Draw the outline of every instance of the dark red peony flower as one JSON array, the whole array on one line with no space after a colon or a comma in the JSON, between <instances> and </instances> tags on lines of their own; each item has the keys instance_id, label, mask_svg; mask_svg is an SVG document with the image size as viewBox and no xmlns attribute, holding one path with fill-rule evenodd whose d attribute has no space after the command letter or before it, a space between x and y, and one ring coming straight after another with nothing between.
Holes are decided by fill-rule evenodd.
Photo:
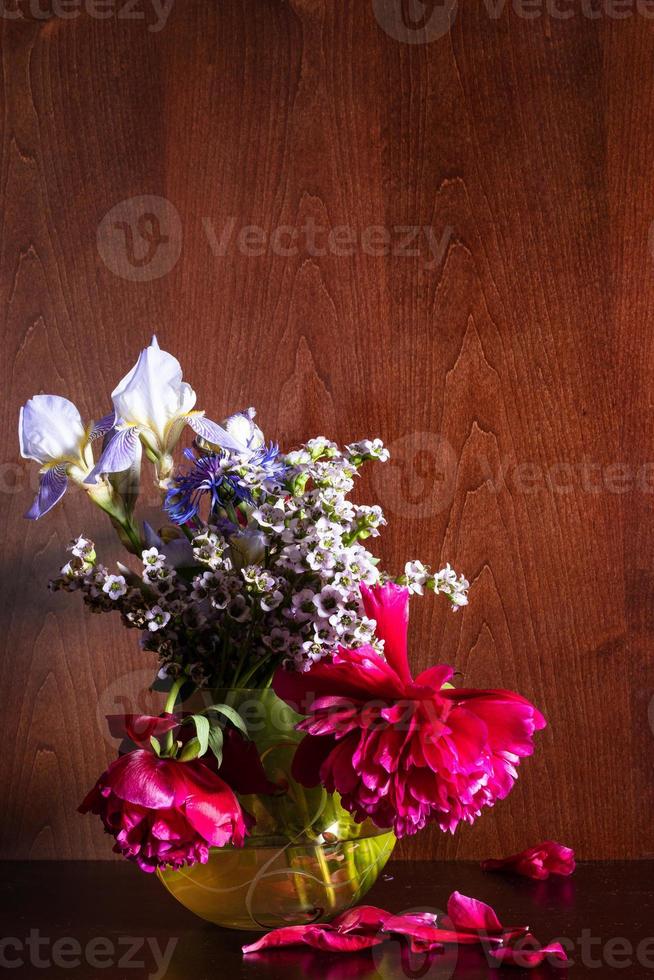
<instances>
[{"instance_id":1,"label":"dark red peony flower","mask_svg":"<svg viewBox=\"0 0 654 980\"><path fill-rule=\"evenodd\" d=\"M119 757L104 772L78 809L83 813L92 812L100 816L106 831L116 838L114 850L137 863L142 870L151 872L160 867L178 868L207 860L209 848L230 844L243 846L250 818L242 810L234 793L221 777L211 770L199 759L187 762L157 757L153 752L140 748ZM142 736L149 727L145 722L136 734Z\"/></svg>"},{"instance_id":2,"label":"dark red peony flower","mask_svg":"<svg viewBox=\"0 0 654 980\"><path fill-rule=\"evenodd\" d=\"M575 857L572 849L553 841L544 841L517 854L501 859L490 859L482 862L482 869L488 871L508 871L537 880L543 880L548 878L550 874L568 876L575 871Z\"/></svg>"},{"instance_id":3,"label":"dark red peony flower","mask_svg":"<svg viewBox=\"0 0 654 980\"><path fill-rule=\"evenodd\" d=\"M361 586L366 614L377 621L377 636L385 642L385 660L371 646L350 650L342 647L304 673L279 668L272 683L277 695L306 717L297 728L307 734L296 751L292 775L306 787L321 783L330 792L339 791L344 805L360 822L369 817L381 828L392 827L398 837L413 834L435 819L443 830L454 831L461 820L472 823L484 808L507 796L515 782L519 761L533 752L533 733L547 724L539 711L527 699L506 690L453 689L445 686L454 673L449 666L434 666L412 679L407 656L408 590L391 583L371 588Z\"/></svg>"}]
</instances>

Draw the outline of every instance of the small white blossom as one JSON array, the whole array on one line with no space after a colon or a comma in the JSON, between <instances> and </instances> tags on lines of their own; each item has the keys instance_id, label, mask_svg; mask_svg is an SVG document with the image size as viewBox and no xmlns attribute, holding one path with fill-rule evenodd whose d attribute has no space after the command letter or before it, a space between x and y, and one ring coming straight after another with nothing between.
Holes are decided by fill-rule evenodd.
<instances>
[{"instance_id":1,"label":"small white blossom","mask_svg":"<svg viewBox=\"0 0 654 980\"><path fill-rule=\"evenodd\" d=\"M338 445L324 437L320 436L309 440L306 444L306 449L310 455L314 460L323 455L327 454L338 455Z\"/></svg>"},{"instance_id":2,"label":"small white blossom","mask_svg":"<svg viewBox=\"0 0 654 980\"><path fill-rule=\"evenodd\" d=\"M268 528L276 532L280 532L283 530L286 518L285 512L282 506L273 506L268 504L264 504L252 512L252 517L261 527Z\"/></svg>"},{"instance_id":3,"label":"small white blossom","mask_svg":"<svg viewBox=\"0 0 654 980\"><path fill-rule=\"evenodd\" d=\"M346 450L349 456L355 458L377 460L383 462L387 461L390 456L389 450L385 448L381 439L377 438L373 440L363 440L347 445Z\"/></svg>"},{"instance_id":4,"label":"small white blossom","mask_svg":"<svg viewBox=\"0 0 654 980\"><path fill-rule=\"evenodd\" d=\"M316 571L323 572L332 569L335 563L335 557L333 553L321 547L307 553L306 558L306 564L312 569Z\"/></svg>"},{"instance_id":5,"label":"small white blossom","mask_svg":"<svg viewBox=\"0 0 654 980\"><path fill-rule=\"evenodd\" d=\"M209 527L205 532L197 535L193 538L192 545L193 554L197 561L208 566L213 569L217 568L221 563L226 547L225 538Z\"/></svg>"},{"instance_id":6,"label":"small white blossom","mask_svg":"<svg viewBox=\"0 0 654 980\"><path fill-rule=\"evenodd\" d=\"M290 634L288 630L282 628L274 627L269 635L263 637L263 642L272 649L284 651L288 646L290 638Z\"/></svg>"},{"instance_id":7,"label":"small white blossom","mask_svg":"<svg viewBox=\"0 0 654 980\"><path fill-rule=\"evenodd\" d=\"M308 465L311 461L311 455L304 449L288 452L285 457L287 464L291 467L303 467Z\"/></svg>"},{"instance_id":8,"label":"small white blossom","mask_svg":"<svg viewBox=\"0 0 654 980\"><path fill-rule=\"evenodd\" d=\"M155 605L145 613L145 617L149 631L154 632L164 627L171 620L171 613L163 610L159 605Z\"/></svg>"},{"instance_id":9,"label":"small white blossom","mask_svg":"<svg viewBox=\"0 0 654 980\"><path fill-rule=\"evenodd\" d=\"M80 536L69 544L67 549L77 558L81 559L86 562L92 562L95 557L95 546L94 542L87 538Z\"/></svg>"},{"instance_id":10,"label":"small white blossom","mask_svg":"<svg viewBox=\"0 0 654 980\"><path fill-rule=\"evenodd\" d=\"M357 617L353 611L341 607L334 614L329 617L328 621L330 625L339 636L343 636L356 628L357 622Z\"/></svg>"},{"instance_id":11,"label":"small white blossom","mask_svg":"<svg viewBox=\"0 0 654 980\"><path fill-rule=\"evenodd\" d=\"M432 588L435 594L441 593L447 596L452 603L453 611L457 611L459 607L467 605L468 601L467 594L469 587L469 583L464 576L458 576L448 563L445 567L435 574L432 579L428 579L427 583L430 588Z\"/></svg>"},{"instance_id":12,"label":"small white blossom","mask_svg":"<svg viewBox=\"0 0 654 980\"><path fill-rule=\"evenodd\" d=\"M162 567L165 561L165 555L161 554L155 546L142 552L142 560L144 565L150 568L158 569L158 568Z\"/></svg>"},{"instance_id":13,"label":"small white blossom","mask_svg":"<svg viewBox=\"0 0 654 980\"><path fill-rule=\"evenodd\" d=\"M305 550L299 545L288 545L283 548L280 557L280 565L294 573L299 574L305 571Z\"/></svg>"},{"instance_id":14,"label":"small white blossom","mask_svg":"<svg viewBox=\"0 0 654 980\"><path fill-rule=\"evenodd\" d=\"M127 593L127 585L124 576L120 575L108 575L105 580L101 590L111 597L114 601Z\"/></svg>"},{"instance_id":15,"label":"small white blossom","mask_svg":"<svg viewBox=\"0 0 654 980\"><path fill-rule=\"evenodd\" d=\"M259 565L250 565L241 569L241 574L243 578L252 591L262 593L273 590L276 584L276 578Z\"/></svg>"},{"instance_id":16,"label":"small white blossom","mask_svg":"<svg viewBox=\"0 0 654 980\"><path fill-rule=\"evenodd\" d=\"M313 602L320 616L329 619L340 606L343 601L344 595L341 589L328 586L313 598Z\"/></svg>"},{"instance_id":17,"label":"small white blossom","mask_svg":"<svg viewBox=\"0 0 654 980\"><path fill-rule=\"evenodd\" d=\"M429 574L429 569L421 562L417 560L405 563L405 576L407 580L407 586L410 592L423 595L423 590Z\"/></svg>"},{"instance_id":18,"label":"small white blossom","mask_svg":"<svg viewBox=\"0 0 654 980\"><path fill-rule=\"evenodd\" d=\"M238 622L245 622L249 620L251 616L251 609L243 595L235 595L229 605L228 612L231 618Z\"/></svg>"},{"instance_id":19,"label":"small white blossom","mask_svg":"<svg viewBox=\"0 0 654 980\"><path fill-rule=\"evenodd\" d=\"M261 595L260 604L261 609L265 612L270 612L278 607L282 602L284 597L282 591L277 590Z\"/></svg>"}]
</instances>

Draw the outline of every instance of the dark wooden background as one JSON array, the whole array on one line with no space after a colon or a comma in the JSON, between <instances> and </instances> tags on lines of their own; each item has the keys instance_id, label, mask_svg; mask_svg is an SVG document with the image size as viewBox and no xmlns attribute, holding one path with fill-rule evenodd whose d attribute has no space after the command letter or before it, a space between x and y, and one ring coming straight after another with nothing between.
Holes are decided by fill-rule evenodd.
<instances>
[{"instance_id":1,"label":"dark wooden background","mask_svg":"<svg viewBox=\"0 0 654 980\"><path fill-rule=\"evenodd\" d=\"M425 40L442 4L424 4L426 29L399 35L394 2L295 0L176 0L163 30L144 0L145 20L89 16L0 18L2 43L1 290L2 463L0 821L2 856L26 858L108 858L111 848L96 822L75 813L76 805L112 753L99 716L120 704L139 705L152 665L114 619L87 616L75 597L49 595L45 588L70 537L84 529L109 546L110 535L86 499L71 492L55 514L34 525L22 521L35 474L17 458L16 422L19 405L37 390L68 394L89 418L106 411L108 394L156 329L162 345L178 354L203 406L215 418L254 403L267 434L287 445L319 432L341 440L379 434L392 448L395 461L369 475L363 496L381 501L389 519L381 551L389 565L419 556L437 565L448 560L472 580L471 606L457 617L429 597L413 603L415 666L454 662L471 685L516 687L539 704L551 722L510 799L452 839L432 829L400 849L402 857L479 857L509 852L551 836L589 859L654 855L652 698L654 677L654 452L651 424L654 182L654 21L640 15L525 19L510 7L492 18L482 0L460 3L450 32ZM215 244L225 227L302 228L310 221L327 228L350 226L359 244L320 256L303 244L294 256L269 246L258 256ZM134 261L118 239L106 245L103 217L121 202L143 195L165 200L125 205L157 217L135 228ZM427 227L446 247L434 263L422 232L417 255L402 254L403 226ZM387 228L394 254L369 255L371 226Z\"/></svg>"}]
</instances>

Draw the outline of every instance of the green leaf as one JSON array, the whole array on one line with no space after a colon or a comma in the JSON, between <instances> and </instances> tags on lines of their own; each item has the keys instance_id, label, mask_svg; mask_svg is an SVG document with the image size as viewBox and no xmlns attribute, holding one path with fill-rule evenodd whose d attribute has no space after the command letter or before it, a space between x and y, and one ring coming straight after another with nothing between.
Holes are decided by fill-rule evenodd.
<instances>
[{"instance_id":1,"label":"green leaf","mask_svg":"<svg viewBox=\"0 0 654 980\"><path fill-rule=\"evenodd\" d=\"M247 727L244 721L235 709L228 705L224 704L216 704L206 708L205 713L207 714L211 712L217 713L222 715L226 718L247 737L248 735Z\"/></svg>"},{"instance_id":2,"label":"green leaf","mask_svg":"<svg viewBox=\"0 0 654 980\"><path fill-rule=\"evenodd\" d=\"M185 762L190 761L198 757L200 748L200 742L195 736L186 743L179 756L179 761Z\"/></svg>"},{"instance_id":3,"label":"green leaf","mask_svg":"<svg viewBox=\"0 0 654 980\"><path fill-rule=\"evenodd\" d=\"M193 714L191 717L195 725L197 737L200 748L198 755L201 756L207 752L209 741L210 726L209 721L203 714Z\"/></svg>"},{"instance_id":4,"label":"green leaf","mask_svg":"<svg viewBox=\"0 0 654 980\"><path fill-rule=\"evenodd\" d=\"M216 759L219 766L221 765L223 753L223 730L218 726L211 726L209 732L208 740L209 742L209 747Z\"/></svg>"},{"instance_id":5,"label":"green leaf","mask_svg":"<svg viewBox=\"0 0 654 980\"><path fill-rule=\"evenodd\" d=\"M161 746L159 741L156 737L152 736L150 738L150 743L155 752L157 756L161 756Z\"/></svg>"}]
</instances>

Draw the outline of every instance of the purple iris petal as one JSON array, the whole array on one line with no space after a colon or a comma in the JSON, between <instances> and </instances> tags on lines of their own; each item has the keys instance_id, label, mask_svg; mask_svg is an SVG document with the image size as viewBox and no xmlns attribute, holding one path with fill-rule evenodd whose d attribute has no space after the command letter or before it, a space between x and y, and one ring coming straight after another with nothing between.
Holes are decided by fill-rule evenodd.
<instances>
[{"instance_id":1,"label":"purple iris petal","mask_svg":"<svg viewBox=\"0 0 654 980\"><path fill-rule=\"evenodd\" d=\"M113 427L114 427L116 418L115 411L112 411L94 423L90 433L90 439L93 440L110 432Z\"/></svg>"},{"instance_id":2,"label":"purple iris petal","mask_svg":"<svg viewBox=\"0 0 654 980\"><path fill-rule=\"evenodd\" d=\"M216 446L238 452L247 452L247 447L233 437L224 428L203 416L199 415L188 415L186 420L195 433L209 443Z\"/></svg>"},{"instance_id":3,"label":"purple iris petal","mask_svg":"<svg viewBox=\"0 0 654 980\"><path fill-rule=\"evenodd\" d=\"M119 429L106 445L96 466L84 482L88 484L96 484L98 476L107 473L118 473L129 469L140 460L141 452L141 445L137 429L133 428Z\"/></svg>"},{"instance_id":4,"label":"purple iris petal","mask_svg":"<svg viewBox=\"0 0 654 980\"><path fill-rule=\"evenodd\" d=\"M32 505L24 516L28 519L36 520L52 509L65 493L68 483L65 466L56 466L41 475L37 495Z\"/></svg>"}]
</instances>

